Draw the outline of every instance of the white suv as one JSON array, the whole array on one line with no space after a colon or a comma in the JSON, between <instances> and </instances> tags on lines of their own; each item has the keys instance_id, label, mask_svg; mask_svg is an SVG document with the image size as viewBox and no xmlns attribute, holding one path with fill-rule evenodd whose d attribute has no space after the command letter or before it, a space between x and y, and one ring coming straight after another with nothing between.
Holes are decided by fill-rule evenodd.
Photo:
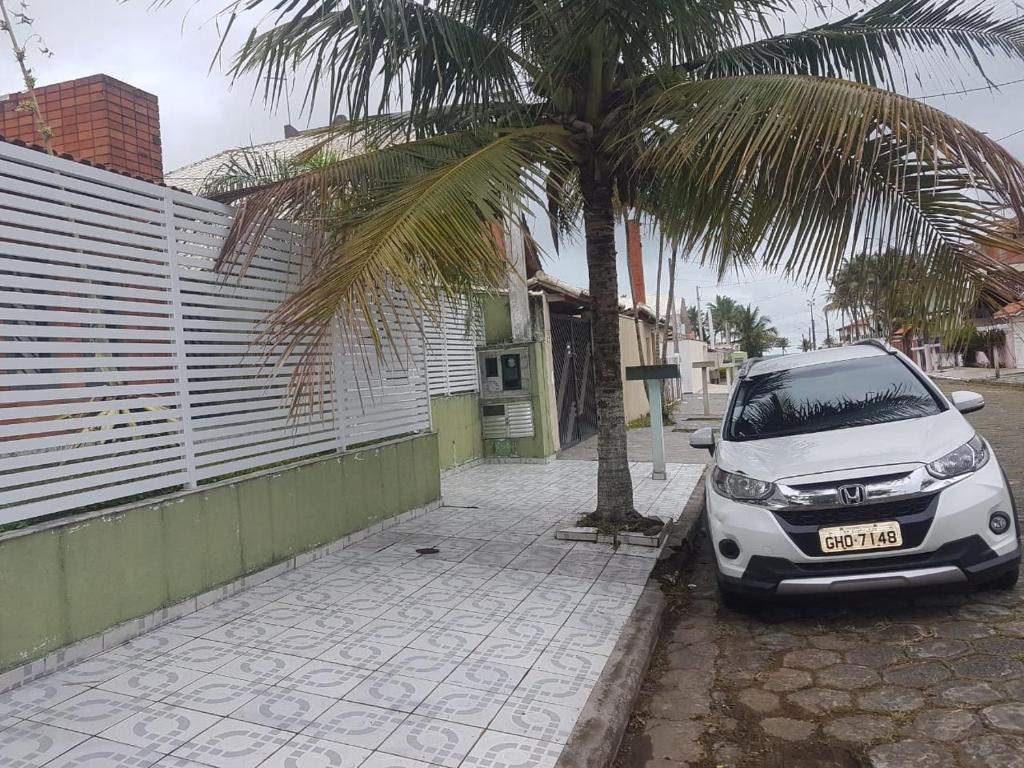
<instances>
[{"instance_id":1,"label":"white suv","mask_svg":"<svg viewBox=\"0 0 1024 768\"><path fill-rule=\"evenodd\" d=\"M961 415L984 407L983 397L971 392L954 392L948 400L908 358L879 342L748 362L740 371L723 420L719 442L709 428L694 433L690 444L713 452L706 483L706 518L716 557L719 584L725 602L746 602L751 596L794 595L970 582L1010 588L1017 582L1020 559L1019 527L1012 493L990 446Z\"/></svg>"}]
</instances>

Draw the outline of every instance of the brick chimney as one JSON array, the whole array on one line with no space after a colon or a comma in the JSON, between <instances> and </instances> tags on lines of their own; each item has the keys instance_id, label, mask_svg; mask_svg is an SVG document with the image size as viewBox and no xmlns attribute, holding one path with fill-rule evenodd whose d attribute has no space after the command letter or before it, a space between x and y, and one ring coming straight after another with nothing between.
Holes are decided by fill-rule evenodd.
<instances>
[{"instance_id":1,"label":"brick chimney","mask_svg":"<svg viewBox=\"0 0 1024 768\"><path fill-rule=\"evenodd\" d=\"M626 220L626 239L627 261L631 287L631 292L634 305L647 303L644 274L640 227L639 222L632 220Z\"/></svg>"},{"instance_id":2,"label":"brick chimney","mask_svg":"<svg viewBox=\"0 0 1024 768\"><path fill-rule=\"evenodd\" d=\"M115 171L157 182L163 182L162 158L158 102L157 97L106 75L95 75L75 80L37 88L36 93L42 115L53 130L53 147L58 154L68 153L77 160L87 160ZM18 104L25 94L15 93L0 97L0 136L9 141L20 140L28 144L41 144L30 113L18 110Z\"/></svg>"}]
</instances>

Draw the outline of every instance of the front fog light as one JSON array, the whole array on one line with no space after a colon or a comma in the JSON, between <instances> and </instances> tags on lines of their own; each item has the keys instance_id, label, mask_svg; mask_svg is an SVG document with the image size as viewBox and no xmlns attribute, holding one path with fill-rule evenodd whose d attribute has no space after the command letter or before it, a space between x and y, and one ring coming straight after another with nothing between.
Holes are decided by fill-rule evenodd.
<instances>
[{"instance_id":1,"label":"front fog light","mask_svg":"<svg viewBox=\"0 0 1024 768\"><path fill-rule=\"evenodd\" d=\"M999 535L1006 533L1009 529L1011 524L1010 518L1003 512L997 512L992 514L989 521L989 528L994 534Z\"/></svg>"}]
</instances>

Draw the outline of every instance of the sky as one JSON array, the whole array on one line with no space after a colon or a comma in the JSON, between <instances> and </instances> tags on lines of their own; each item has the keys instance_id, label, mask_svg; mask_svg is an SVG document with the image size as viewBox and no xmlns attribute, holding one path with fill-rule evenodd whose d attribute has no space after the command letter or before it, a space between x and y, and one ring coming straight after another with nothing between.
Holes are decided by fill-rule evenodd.
<instances>
[{"instance_id":1,"label":"sky","mask_svg":"<svg viewBox=\"0 0 1024 768\"><path fill-rule=\"evenodd\" d=\"M212 60L221 36L213 16L228 0L174 0L159 7L150 0L27 0L32 27L17 26L19 36L39 35L53 56L40 55L33 40L28 47L28 57L40 86L103 72L159 96L165 169L170 170L226 149L283 138L283 125L290 123L300 128L327 124L326 107L316 108L311 116L300 114L301 100L296 97L273 113L265 107L250 81L231 84L225 63ZM999 140L1018 157L1024 159L1024 63L994 60L986 69L994 83L1011 83L996 92L986 88L980 76L948 79L948 61L941 52L922 69L923 81L901 89L912 96L930 96L928 103L960 118ZM699 289L704 304L720 293L759 307L795 348L808 332L811 314L808 301L814 299L818 342L824 338L827 285L797 285L759 271L726 275L720 283L715 272L690 261L677 270L676 294L693 306ZM548 254L544 270L570 283L586 287L587 275L582 243L568 243L557 254L546 241L547 224L540 221L534 230ZM20 74L8 48L0 47L0 94L22 89ZM644 243L645 268L648 293L653 295L657 268L657 240L649 236ZM619 232L620 292L628 291L624 254L624 234ZM1009 14L1021 13L1011 0L992 0ZM228 51L243 38L241 28L229 41ZM786 26L802 26L803 18L786 19ZM942 96L934 95L976 88L973 92ZM21 0L6 0L13 10ZM834 333L837 318L828 318Z\"/></svg>"}]
</instances>

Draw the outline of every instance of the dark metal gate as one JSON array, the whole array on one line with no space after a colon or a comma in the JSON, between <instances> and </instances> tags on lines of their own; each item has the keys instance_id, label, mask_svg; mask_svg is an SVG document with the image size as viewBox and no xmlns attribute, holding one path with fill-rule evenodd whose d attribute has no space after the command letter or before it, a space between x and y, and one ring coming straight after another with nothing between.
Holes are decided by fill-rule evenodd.
<instances>
[{"instance_id":1,"label":"dark metal gate","mask_svg":"<svg viewBox=\"0 0 1024 768\"><path fill-rule=\"evenodd\" d=\"M597 411L594 384L591 325L589 320L574 317L551 315L553 358L561 449L565 449L597 433Z\"/></svg>"}]
</instances>

